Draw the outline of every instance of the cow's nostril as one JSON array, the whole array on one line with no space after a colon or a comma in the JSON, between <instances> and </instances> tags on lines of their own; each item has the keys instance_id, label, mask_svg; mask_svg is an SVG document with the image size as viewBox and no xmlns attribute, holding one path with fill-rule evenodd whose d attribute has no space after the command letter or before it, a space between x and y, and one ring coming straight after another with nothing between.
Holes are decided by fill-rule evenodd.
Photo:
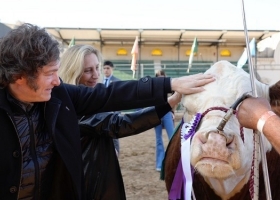
<instances>
[{"instance_id":1,"label":"cow's nostril","mask_svg":"<svg viewBox=\"0 0 280 200\"><path fill-rule=\"evenodd\" d=\"M208 142L210 140L212 140L212 137L211 139L209 138L210 134L217 134L221 136L223 136L219 138L224 138L224 145L228 146L233 142L234 138L235 137L231 134L227 134L222 131L214 130L209 130L211 131L204 132L199 134L199 137L200 141L204 144Z\"/></svg>"},{"instance_id":2,"label":"cow's nostril","mask_svg":"<svg viewBox=\"0 0 280 200\"><path fill-rule=\"evenodd\" d=\"M225 134L223 131L217 130L217 133L223 136L224 138L225 136L226 141L226 145L229 146L233 141L233 135L229 134Z\"/></svg>"},{"instance_id":3,"label":"cow's nostril","mask_svg":"<svg viewBox=\"0 0 280 200\"><path fill-rule=\"evenodd\" d=\"M198 134L197 134L199 139L202 144L204 144L208 141L209 133L212 131L207 131L209 132L202 132Z\"/></svg>"},{"instance_id":4,"label":"cow's nostril","mask_svg":"<svg viewBox=\"0 0 280 200\"><path fill-rule=\"evenodd\" d=\"M227 138L226 143L227 147L228 146L233 142L234 138L234 136L232 135L227 135L226 138Z\"/></svg>"}]
</instances>

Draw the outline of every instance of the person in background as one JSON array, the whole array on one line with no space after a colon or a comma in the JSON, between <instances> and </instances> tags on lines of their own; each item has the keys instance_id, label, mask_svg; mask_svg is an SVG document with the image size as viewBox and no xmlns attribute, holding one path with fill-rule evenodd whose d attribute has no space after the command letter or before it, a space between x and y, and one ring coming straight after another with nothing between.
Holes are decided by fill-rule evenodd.
<instances>
[{"instance_id":1,"label":"person in background","mask_svg":"<svg viewBox=\"0 0 280 200\"><path fill-rule=\"evenodd\" d=\"M85 116L103 112L120 110L133 109L141 107L158 106L167 103L167 94L173 91L184 94L188 94L203 91L203 85L215 80L214 76L201 74L176 78L158 78L144 77L139 80L114 82L106 89L103 84L97 84L94 88L63 83L58 76L58 72L60 64L59 57L59 43L47 33L46 29L30 24L25 23L12 30L0 40L0 127L1 131L0 150L0 177L0 199L10 200L25 199L51 199L84 200L86 195L82 160L81 137L77 120L79 116ZM94 55L91 59L97 59ZM129 95L118 95L124 93ZM95 155L88 153L93 157Z\"/></svg>"},{"instance_id":2,"label":"person in background","mask_svg":"<svg viewBox=\"0 0 280 200\"><path fill-rule=\"evenodd\" d=\"M103 82L106 87L108 87L108 85L112 82L119 81L121 80L114 76L113 75L114 66L113 63L110 61L105 61L103 65L103 68L104 78ZM118 139L113 139L114 144L116 151L116 152L118 156L120 151L120 147L119 140Z\"/></svg>"},{"instance_id":3,"label":"person in background","mask_svg":"<svg viewBox=\"0 0 280 200\"><path fill-rule=\"evenodd\" d=\"M164 158L165 150L163 141L162 136L163 129L165 129L169 140L170 140L173 134L174 130L174 119L175 117L171 109L170 111L165 114L161 119L161 124L160 124L155 127L156 143L156 171L161 171L162 161ZM155 75L157 77L166 77L166 74L164 70L158 70Z\"/></svg>"},{"instance_id":4,"label":"person in background","mask_svg":"<svg viewBox=\"0 0 280 200\"><path fill-rule=\"evenodd\" d=\"M103 65L103 69L104 77L103 82L107 88L109 84L116 81L120 81L120 79L119 79L113 75L114 66L112 62L110 61L105 61Z\"/></svg>"}]
</instances>

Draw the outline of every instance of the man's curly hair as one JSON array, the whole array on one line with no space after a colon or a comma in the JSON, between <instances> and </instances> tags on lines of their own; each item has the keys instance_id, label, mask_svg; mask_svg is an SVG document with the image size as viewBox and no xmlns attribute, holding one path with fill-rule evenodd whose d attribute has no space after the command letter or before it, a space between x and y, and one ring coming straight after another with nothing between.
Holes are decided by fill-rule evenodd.
<instances>
[{"instance_id":1,"label":"man's curly hair","mask_svg":"<svg viewBox=\"0 0 280 200\"><path fill-rule=\"evenodd\" d=\"M37 76L38 69L54 61L59 60L59 53L58 42L49 35L44 28L40 28L37 26L30 24L26 23L13 30L0 40L0 87L3 88L7 86L8 84L13 83L22 76L26 77L28 82L32 85Z\"/></svg>"}]
</instances>

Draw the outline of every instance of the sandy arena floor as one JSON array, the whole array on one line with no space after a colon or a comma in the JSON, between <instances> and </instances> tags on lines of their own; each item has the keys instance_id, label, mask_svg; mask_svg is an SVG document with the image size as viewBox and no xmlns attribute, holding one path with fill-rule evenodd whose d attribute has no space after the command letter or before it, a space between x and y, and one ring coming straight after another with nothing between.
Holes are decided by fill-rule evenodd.
<instances>
[{"instance_id":1,"label":"sandy arena floor","mask_svg":"<svg viewBox=\"0 0 280 200\"><path fill-rule=\"evenodd\" d=\"M165 188L165 182L160 179L160 173L155 170L155 137L154 128L137 135L120 139L120 151L119 160L125 185L127 200L168 200L167 192ZM164 128L163 133L163 138L166 148L168 141L167 134ZM181 117L176 115L176 125Z\"/></svg>"}]
</instances>

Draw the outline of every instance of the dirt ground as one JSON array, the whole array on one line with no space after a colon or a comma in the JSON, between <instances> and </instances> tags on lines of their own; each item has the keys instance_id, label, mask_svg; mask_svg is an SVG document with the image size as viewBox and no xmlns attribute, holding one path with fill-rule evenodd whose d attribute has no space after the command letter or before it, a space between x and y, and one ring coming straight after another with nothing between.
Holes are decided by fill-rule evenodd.
<instances>
[{"instance_id":1,"label":"dirt ground","mask_svg":"<svg viewBox=\"0 0 280 200\"><path fill-rule=\"evenodd\" d=\"M120 139L120 151L119 160L123 177L126 192L127 200L168 200L168 195L165 186L165 182L160 179L160 172L155 171L155 133L153 128L138 135L133 136ZM168 142L168 138L165 129L163 131L163 139L166 148ZM182 115L176 113L176 124L178 123Z\"/></svg>"}]
</instances>

